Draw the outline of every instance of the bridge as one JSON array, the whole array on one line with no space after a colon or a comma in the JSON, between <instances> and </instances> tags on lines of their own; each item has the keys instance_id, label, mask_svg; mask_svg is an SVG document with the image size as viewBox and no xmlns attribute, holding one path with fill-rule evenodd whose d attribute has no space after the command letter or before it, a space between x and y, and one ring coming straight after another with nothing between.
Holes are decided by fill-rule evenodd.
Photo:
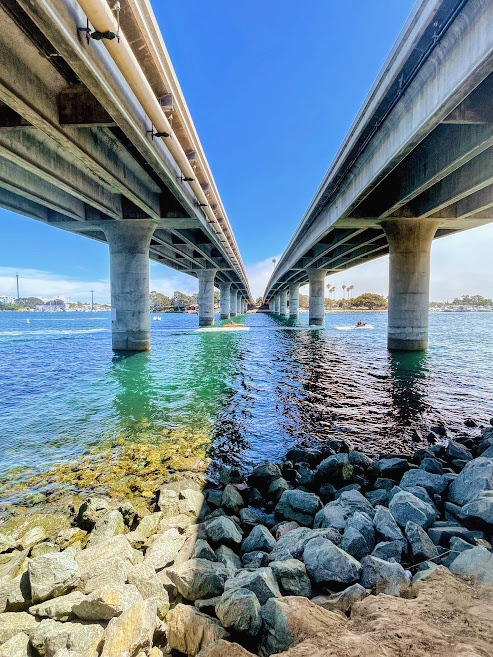
<instances>
[{"instance_id":1,"label":"bridge","mask_svg":"<svg viewBox=\"0 0 493 657\"><path fill-rule=\"evenodd\" d=\"M428 324L430 253L432 240L491 222L493 218L493 4L490 0L422 0L414 9L365 101L336 157L268 282L264 295L273 312L297 318L299 309L299 286L309 282L309 323L323 325L325 277L390 253L388 349L409 351L426 349L428 342Z\"/></svg>"},{"instance_id":2,"label":"bridge","mask_svg":"<svg viewBox=\"0 0 493 657\"><path fill-rule=\"evenodd\" d=\"M214 323L214 286L221 290L221 318L227 318L243 311L253 299L234 236L159 29L148 0L125 0L122 4L100 0L3 0L0 6L0 206L56 227L109 243L113 348L119 350L147 350L150 345L149 283L149 258L199 279L199 325Z\"/></svg>"}]
</instances>

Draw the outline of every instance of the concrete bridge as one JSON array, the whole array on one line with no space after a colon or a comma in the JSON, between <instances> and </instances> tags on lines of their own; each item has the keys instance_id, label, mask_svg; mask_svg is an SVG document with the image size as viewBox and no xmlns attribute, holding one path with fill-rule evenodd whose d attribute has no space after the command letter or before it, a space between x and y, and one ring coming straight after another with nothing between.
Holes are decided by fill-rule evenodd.
<instances>
[{"instance_id":1,"label":"concrete bridge","mask_svg":"<svg viewBox=\"0 0 493 657\"><path fill-rule=\"evenodd\" d=\"M299 285L309 282L309 322L320 325L324 322L324 299L325 277L390 252L390 280L388 334L388 348L394 350L420 350L427 347L430 261L432 239L485 224L493 220L493 2L489 0L424 0L417 4L390 54L335 159L273 273L263 296L274 312L285 316L288 312L291 317L298 317Z\"/></svg>"},{"instance_id":2,"label":"concrete bridge","mask_svg":"<svg viewBox=\"0 0 493 657\"><path fill-rule=\"evenodd\" d=\"M221 289L221 318L243 312L252 298L241 258L217 189L148 0L125 0L119 12L104 0L2 0L0 10L0 205L48 224L108 243L110 255L113 347L118 350L144 350L150 347L149 284L149 258L199 279L199 325L214 323L214 286Z\"/></svg>"}]
</instances>

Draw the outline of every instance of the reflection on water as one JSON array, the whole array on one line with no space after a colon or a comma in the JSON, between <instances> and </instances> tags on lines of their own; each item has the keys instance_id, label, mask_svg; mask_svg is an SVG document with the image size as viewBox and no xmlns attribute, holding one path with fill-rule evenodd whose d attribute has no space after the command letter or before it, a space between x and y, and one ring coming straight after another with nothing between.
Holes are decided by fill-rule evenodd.
<instances>
[{"instance_id":1,"label":"reflection on water","mask_svg":"<svg viewBox=\"0 0 493 657\"><path fill-rule=\"evenodd\" d=\"M264 458L277 458L292 444L304 440L315 444L329 436L342 437L369 452L415 448L412 438L414 429L424 430L441 422L451 431L462 431L468 415L485 422L492 414L493 315L434 314L430 322L430 351L416 354L389 354L386 349L386 315L375 313L368 320L376 329L363 331L338 330L341 325L349 329L357 320L352 315L328 314L324 330L308 330L306 314L298 320L282 319L263 314L248 315L245 320L251 331L211 332L195 330L196 316L164 314L162 322L152 323L152 352L117 356L111 351L109 330L101 330L110 328L110 315L87 316L30 314L29 333L25 333L25 314L0 313L0 398L3 404L0 419L0 476L16 467L20 474L28 468L41 469L72 459L90 449L125 442L159 442L173 428L210 435L215 459L246 465Z\"/></svg>"}]
</instances>

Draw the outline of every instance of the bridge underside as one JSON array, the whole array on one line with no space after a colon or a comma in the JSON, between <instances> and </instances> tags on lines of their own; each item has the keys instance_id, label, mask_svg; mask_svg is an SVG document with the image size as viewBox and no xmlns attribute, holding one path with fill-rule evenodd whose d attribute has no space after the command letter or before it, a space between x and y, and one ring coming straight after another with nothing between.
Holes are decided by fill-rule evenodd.
<instances>
[{"instance_id":1,"label":"bridge underside","mask_svg":"<svg viewBox=\"0 0 493 657\"><path fill-rule=\"evenodd\" d=\"M239 256L231 257L234 240L227 220L219 217L215 224L204 211L163 139L153 137L153 129L143 109L102 42L92 40L88 44L77 28L86 24L86 18L76 3L57 0L33 3L26 0L5 0L0 9L0 206L55 227L101 241L112 243L108 236L120 230L126 235L131 225L139 232L144 225L150 231L147 249L147 272L149 257L176 270L200 278L204 270L214 271L213 286L227 285L245 299L250 300L250 293ZM204 190L208 188L197 168L197 179ZM171 135L175 141L185 135ZM190 153L192 165L197 154ZM152 83L159 86L156 74ZM147 59L148 74L152 67Z\"/></svg>"}]
</instances>

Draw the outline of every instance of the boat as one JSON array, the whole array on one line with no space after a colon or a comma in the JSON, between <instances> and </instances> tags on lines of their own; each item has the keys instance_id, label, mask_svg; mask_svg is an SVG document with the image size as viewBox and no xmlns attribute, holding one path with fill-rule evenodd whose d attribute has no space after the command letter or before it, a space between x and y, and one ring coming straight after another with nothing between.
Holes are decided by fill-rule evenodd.
<instances>
[{"instance_id":1,"label":"boat","mask_svg":"<svg viewBox=\"0 0 493 657\"><path fill-rule=\"evenodd\" d=\"M159 316L154 316L153 319L155 321L161 321L162 318Z\"/></svg>"},{"instance_id":2,"label":"boat","mask_svg":"<svg viewBox=\"0 0 493 657\"><path fill-rule=\"evenodd\" d=\"M227 324L223 324L223 328L242 327L245 325L242 323L237 323L231 322Z\"/></svg>"},{"instance_id":3,"label":"boat","mask_svg":"<svg viewBox=\"0 0 493 657\"><path fill-rule=\"evenodd\" d=\"M27 324L30 324L30 320L29 317L26 321Z\"/></svg>"}]
</instances>

